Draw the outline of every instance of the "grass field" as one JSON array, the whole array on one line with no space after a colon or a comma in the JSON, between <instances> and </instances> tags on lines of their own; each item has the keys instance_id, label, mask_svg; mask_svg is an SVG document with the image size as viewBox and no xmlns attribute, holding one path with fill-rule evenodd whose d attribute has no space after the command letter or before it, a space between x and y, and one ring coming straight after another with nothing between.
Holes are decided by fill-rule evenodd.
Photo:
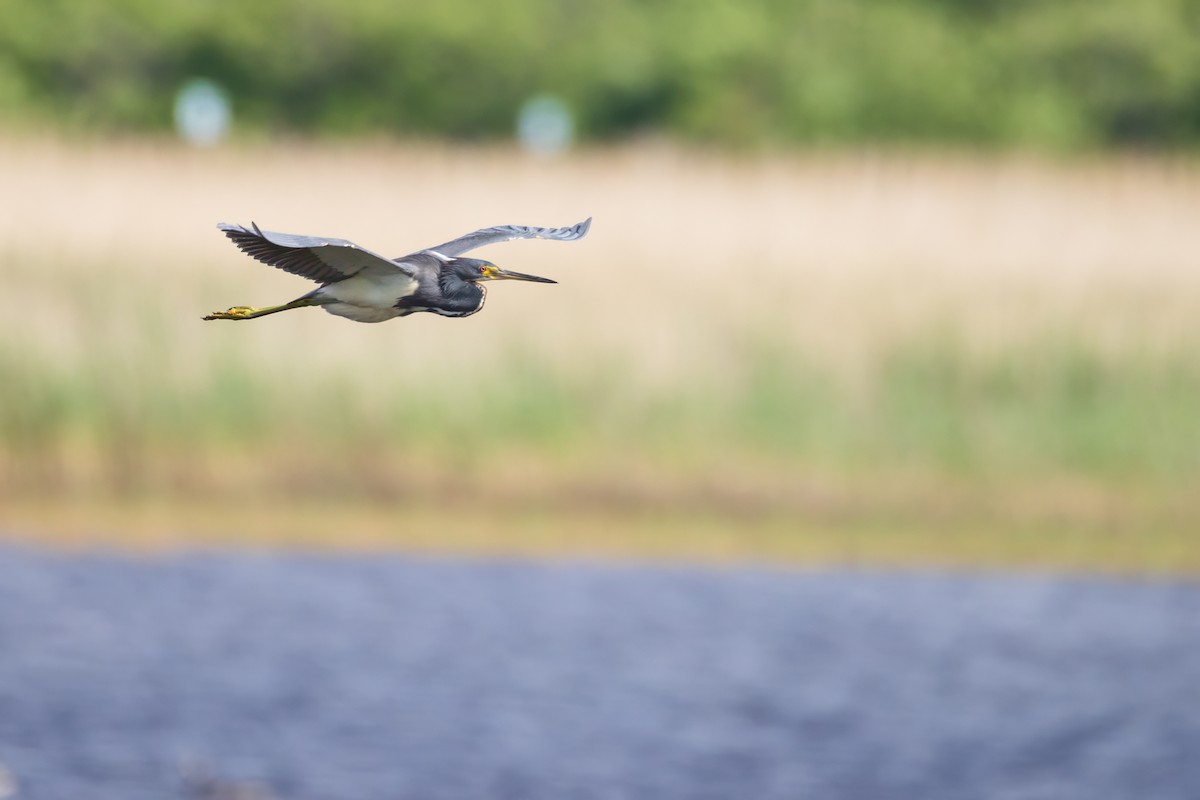
<instances>
[{"instance_id":1,"label":"grass field","mask_svg":"<svg viewBox=\"0 0 1200 800\"><path fill-rule=\"evenodd\" d=\"M647 144L540 162L507 150L368 143L322 146L298 143L196 152L157 142L34 141L0 140L0 163L13 190L0 197L5 289L0 302L0 530L39 542L146 544L254 543L674 557L1069 567L1188 572L1200 567L1200 235L1200 167L1190 162L1123 159L1066 162L903 153L727 158ZM496 284L483 313L460 321L421 315L379 326L358 325L308 309L245 323L201 322L211 309L282 302L306 292L308 283L244 258L213 227L221 220L348 238L393 256L493 223L567 225L593 214L593 233L581 243L513 242L485 252L502 266L557 278L560 286Z\"/></svg>"}]
</instances>

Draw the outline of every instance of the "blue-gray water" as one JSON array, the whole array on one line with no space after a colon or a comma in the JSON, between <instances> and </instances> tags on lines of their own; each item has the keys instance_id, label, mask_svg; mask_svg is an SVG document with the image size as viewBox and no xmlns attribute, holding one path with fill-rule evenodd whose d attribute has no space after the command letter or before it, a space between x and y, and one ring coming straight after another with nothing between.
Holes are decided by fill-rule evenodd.
<instances>
[{"instance_id":1,"label":"blue-gray water","mask_svg":"<svg viewBox=\"0 0 1200 800\"><path fill-rule=\"evenodd\" d=\"M260 796L293 799L588 798L890 798L1108 799L1200 797L1200 585L1055 578L531 564L390 557L332 558L266 555L195 555L156 559L50 555L0 547L0 760L21 798L175 798L257 786Z\"/></svg>"}]
</instances>

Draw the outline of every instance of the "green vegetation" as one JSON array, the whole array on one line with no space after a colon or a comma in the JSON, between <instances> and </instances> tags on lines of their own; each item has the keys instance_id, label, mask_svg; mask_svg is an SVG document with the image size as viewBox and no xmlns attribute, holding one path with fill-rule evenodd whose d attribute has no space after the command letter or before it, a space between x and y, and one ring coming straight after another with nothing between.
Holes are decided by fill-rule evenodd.
<instances>
[{"instance_id":1,"label":"green vegetation","mask_svg":"<svg viewBox=\"0 0 1200 800\"><path fill-rule=\"evenodd\" d=\"M531 354L512 354L473 380L403 381L358 372L303 374L228 352L190 366L191 378L174 375L167 352L151 343L138 353L92 348L81 363L58 365L9 349L0 356L0 494L9 531L40 530L41 541L147 547L191 543L378 549L392 547L510 554L857 563L878 565L1059 568L1178 573L1200 569L1193 522L1200 510L1192 490L1200 475L1200 369L1193 358L1112 356L1076 343L1046 342L982 359L938 338L906 342L881 355L865 380L849 381L797 354L762 347L741 353L742 374L692 374L656 392L626 384L617 368L598 374L554 369Z\"/></svg>"},{"instance_id":2,"label":"green vegetation","mask_svg":"<svg viewBox=\"0 0 1200 800\"><path fill-rule=\"evenodd\" d=\"M1191 146L1200 138L1200 6L1189 0L1070 0L1052 3L981 0L805 0L722 0L698 5L682 0L563 3L558 0L513 0L490 4L404 0L262 0L251 5L228 0L170 3L124 0L83 4L59 0L7 0L0 12L0 116L90 130L164 131L170 124L173 95L186 80L199 76L216 80L230 91L241 130L350 135L377 133L479 139L509 137L517 108L536 93L552 92L574 108L582 135L593 139L626 136L653 128L696 141L741 144L939 142L1067 148L1106 146Z\"/></svg>"},{"instance_id":3,"label":"green vegetation","mask_svg":"<svg viewBox=\"0 0 1200 800\"><path fill-rule=\"evenodd\" d=\"M1188 355L1106 354L1077 342L1038 341L995 355L970 354L941 338L901 342L876 356L866 375L851 380L808 360L806 354L753 345L735 355L736 367L693 372L656 389L628 383L620 367L568 369L523 352L498 357L476 374L412 379L361 373L355 361L343 371L296 372L294 363L276 368L235 352L213 352L208 362L191 362L186 377L172 368L170 351L151 335L138 353L97 344L75 363L58 363L10 347L0 350L0 381L7 401L0 407L0 449L33 458L82 446L130 459L142 450L184 453L205 447L284 454L305 450L332 461L351 459L359 451L455 455L437 459L446 470L518 451L550 463L569 461L578 452L600 463L645 461L673 467L730 461L853 473L902 471L984 478L1041 475L1173 483L1200 480L1200 365Z\"/></svg>"}]
</instances>

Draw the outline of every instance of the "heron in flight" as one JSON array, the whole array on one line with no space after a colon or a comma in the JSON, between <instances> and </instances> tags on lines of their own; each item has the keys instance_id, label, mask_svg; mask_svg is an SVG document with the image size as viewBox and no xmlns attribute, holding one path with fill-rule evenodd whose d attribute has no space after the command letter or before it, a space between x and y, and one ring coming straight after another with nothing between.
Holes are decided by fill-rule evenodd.
<instances>
[{"instance_id":1,"label":"heron in flight","mask_svg":"<svg viewBox=\"0 0 1200 800\"><path fill-rule=\"evenodd\" d=\"M590 218L571 227L553 228L508 225L481 229L450 241L391 260L346 240L263 231L252 223L250 228L226 223L217 225L243 252L264 263L322 284L316 289L286 304L263 307L238 306L204 316L205 320L223 319L246 320L306 306L321 306L326 312L360 322L374 323L418 312L430 312L449 317L466 317L482 309L487 295L483 282L502 279L555 283L550 279L501 269L490 261L461 257L465 252L502 241L533 238L572 241L587 235L591 222Z\"/></svg>"}]
</instances>

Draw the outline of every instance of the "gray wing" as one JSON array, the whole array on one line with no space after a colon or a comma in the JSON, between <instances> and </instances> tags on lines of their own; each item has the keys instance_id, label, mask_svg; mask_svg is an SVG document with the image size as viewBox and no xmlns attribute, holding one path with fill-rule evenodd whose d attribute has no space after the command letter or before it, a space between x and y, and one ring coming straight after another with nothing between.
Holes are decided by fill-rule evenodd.
<instances>
[{"instance_id":1,"label":"gray wing","mask_svg":"<svg viewBox=\"0 0 1200 800\"><path fill-rule=\"evenodd\" d=\"M455 257L474 249L495 243L517 239L527 239L534 238L570 241L582 238L588 233L592 219L588 219L570 227L554 228L508 225L481 229L445 243L425 249L449 257Z\"/></svg>"},{"instance_id":2,"label":"gray wing","mask_svg":"<svg viewBox=\"0 0 1200 800\"><path fill-rule=\"evenodd\" d=\"M346 240L331 238L296 235L262 230L252 222L251 228L221 222L218 227L241 250L255 259L293 274L323 283L331 283L341 281L366 269L398 271L413 275L412 267L397 263Z\"/></svg>"}]
</instances>

